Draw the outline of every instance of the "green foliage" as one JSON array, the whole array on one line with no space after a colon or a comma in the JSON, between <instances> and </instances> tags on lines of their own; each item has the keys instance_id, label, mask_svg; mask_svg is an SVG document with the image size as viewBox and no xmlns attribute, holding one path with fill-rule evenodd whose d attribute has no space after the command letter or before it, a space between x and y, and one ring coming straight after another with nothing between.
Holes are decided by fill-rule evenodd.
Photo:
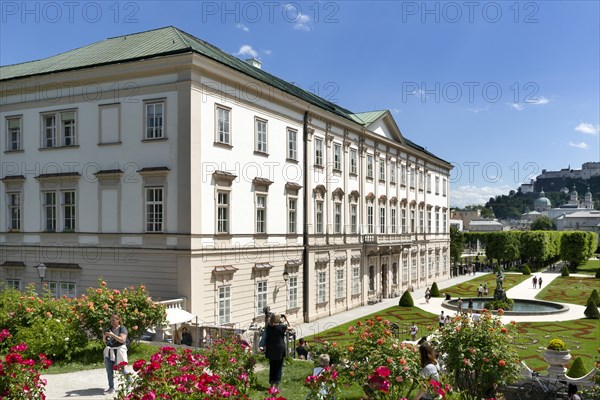
<instances>
[{"instance_id":1,"label":"green foliage","mask_svg":"<svg viewBox=\"0 0 600 400\"><path fill-rule=\"evenodd\" d=\"M445 354L445 364L453 386L461 390L461 397L466 400L478 400L485 397L486 390L494 385L500 386L515 382L520 376L519 356L516 351L513 344L514 339L513 332L515 328L514 324L503 326L500 318L492 316L490 312L484 312L476 323L469 318L461 316L456 317L448 324L444 326L435 339L439 343L436 349Z\"/></svg>"},{"instance_id":2,"label":"green foliage","mask_svg":"<svg viewBox=\"0 0 600 400\"><path fill-rule=\"evenodd\" d=\"M598 310L598 306L594 303L596 302L590 301L592 302L589 302L584 311L584 315L589 319L600 319L600 311Z\"/></svg>"},{"instance_id":3,"label":"green foliage","mask_svg":"<svg viewBox=\"0 0 600 400\"><path fill-rule=\"evenodd\" d=\"M531 271L528 265L523 265L522 270L523 275L531 275Z\"/></svg>"},{"instance_id":4,"label":"green foliage","mask_svg":"<svg viewBox=\"0 0 600 400\"><path fill-rule=\"evenodd\" d=\"M547 216L542 216L538 217L531 223L530 228L533 231L546 231L555 230L555 225L553 221Z\"/></svg>"},{"instance_id":5,"label":"green foliage","mask_svg":"<svg viewBox=\"0 0 600 400\"><path fill-rule=\"evenodd\" d=\"M507 231L505 232L492 232L488 233L486 249L486 254L487 258L502 261L512 262L520 258L520 231Z\"/></svg>"},{"instance_id":6,"label":"green foliage","mask_svg":"<svg viewBox=\"0 0 600 400\"><path fill-rule=\"evenodd\" d=\"M562 267L561 276L566 277L570 276L570 274L569 270L567 266Z\"/></svg>"},{"instance_id":7,"label":"green foliage","mask_svg":"<svg viewBox=\"0 0 600 400\"><path fill-rule=\"evenodd\" d=\"M438 297L440 296L440 292L438 286L436 282L434 282L431 287L430 292L431 297Z\"/></svg>"},{"instance_id":8,"label":"green foliage","mask_svg":"<svg viewBox=\"0 0 600 400\"><path fill-rule=\"evenodd\" d=\"M257 361L256 357L249 348L236 341L232 337L225 340L215 340L210 349L204 352L213 370L217 371L223 382L236 386L239 384L239 376L244 373L247 375L246 386L247 387L255 382L254 371L254 367Z\"/></svg>"},{"instance_id":9,"label":"green foliage","mask_svg":"<svg viewBox=\"0 0 600 400\"><path fill-rule=\"evenodd\" d=\"M567 347L563 341L559 339L556 338L551 340L550 341L547 346L547 349L552 350L559 351L563 351L567 350Z\"/></svg>"},{"instance_id":10,"label":"green foliage","mask_svg":"<svg viewBox=\"0 0 600 400\"><path fill-rule=\"evenodd\" d=\"M571 378L579 378L585 376L588 372L585 367L585 366L581 357L576 357L566 375Z\"/></svg>"},{"instance_id":11,"label":"green foliage","mask_svg":"<svg viewBox=\"0 0 600 400\"><path fill-rule=\"evenodd\" d=\"M520 249L522 258L526 259L532 268L536 270L543 266L548 265L558 258L559 254L560 233L552 231L525 231L520 233L520 241L521 245Z\"/></svg>"},{"instance_id":12,"label":"green foliage","mask_svg":"<svg viewBox=\"0 0 600 400\"><path fill-rule=\"evenodd\" d=\"M600 296L597 289L593 289L592 293L590 294L589 299L592 299L598 307L599 305L600 307Z\"/></svg>"},{"instance_id":13,"label":"green foliage","mask_svg":"<svg viewBox=\"0 0 600 400\"><path fill-rule=\"evenodd\" d=\"M414 306L414 302L412 297L409 291L407 290L406 290L401 297L399 301L399 306L406 307L412 307Z\"/></svg>"},{"instance_id":14,"label":"green foliage","mask_svg":"<svg viewBox=\"0 0 600 400\"><path fill-rule=\"evenodd\" d=\"M455 264L460 261L465 245L465 236L456 226L452 225L450 228L450 256L453 263Z\"/></svg>"},{"instance_id":15,"label":"green foliage","mask_svg":"<svg viewBox=\"0 0 600 400\"><path fill-rule=\"evenodd\" d=\"M500 309L507 310L511 310L513 306L514 302L512 299L507 299L506 301L502 300L495 300L488 302L485 303L485 308L492 310L496 310Z\"/></svg>"},{"instance_id":16,"label":"green foliage","mask_svg":"<svg viewBox=\"0 0 600 400\"><path fill-rule=\"evenodd\" d=\"M561 259L567 261L570 265L570 267L575 269L589 259L594 253L598 244L598 238L597 234L593 232L573 231L569 231L567 232L562 232L560 254Z\"/></svg>"},{"instance_id":17,"label":"green foliage","mask_svg":"<svg viewBox=\"0 0 600 400\"><path fill-rule=\"evenodd\" d=\"M596 270L595 277L596 278L600 279L600 268Z\"/></svg>"},{"instance_id":18,"label":"green foliage","mask_svg":"<svg viewBox=\"0 0 600 400\"><path fill-rule=\"evenodd\" d=\"M77 299L77 306L81 316L81 325L92 338L101 339L103 331L108 327L111 314L118 313L123 319L123 325L127 327L130 339L135 342L150 326L161 325L165 322L166 316L165 306L154 302L143 285L136 288L132 286L121 290L108 288L106 282L100 280L97 288L89 288L85 296Z\"/></svg>"}]
</instances>

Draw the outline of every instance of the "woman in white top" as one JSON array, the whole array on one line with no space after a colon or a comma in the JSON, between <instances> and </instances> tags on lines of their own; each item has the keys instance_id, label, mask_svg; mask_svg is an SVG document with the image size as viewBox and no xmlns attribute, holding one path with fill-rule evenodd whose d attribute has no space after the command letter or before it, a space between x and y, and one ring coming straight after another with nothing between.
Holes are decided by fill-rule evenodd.
<instances>
[{"instance_id":1,"label":"woman in white top","mask_svg":"<svg viewBox=\"0 0 600 400\"><path fill-rule=\"evenodd\" d=\"M426 342L419 345L420 360L421 368L422 366L421 374L427 381L434 380L439 381L440 378L436 358L433 350L429 344ZM422 388L417 395L414 400L430 400L434 398L434 394Z\"/></svg>"}]
</instances>

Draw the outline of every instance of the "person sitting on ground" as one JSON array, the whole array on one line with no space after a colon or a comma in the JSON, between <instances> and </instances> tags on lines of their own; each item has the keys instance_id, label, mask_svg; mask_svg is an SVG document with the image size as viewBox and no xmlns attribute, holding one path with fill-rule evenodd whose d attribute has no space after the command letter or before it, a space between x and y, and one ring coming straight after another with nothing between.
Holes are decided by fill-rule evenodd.
<instances>
[{"instance_id":1,"label":"person sitting on ground","mask_svg":"<svg viewBox=\"0 0 600 400\"><path fill-rule=\"evenodd\" d=\"M296 353L298 358L300 359L304 359L304 360L308 359L309 351L309 349L305 340L306 339L300 338L299 340L299 344L296 348Z\"/></svg>"},{"instance_id":2,"label":"person sitting on ground","mask_svg":"<svg viewBox=\"0 0 600 400\"><path fill-rule=\"evenodd\" d=\"M192 344L192 335L188 332L186 327L183 327L181 330L181 344L189 346L193 345Z\"/></svg>"},{"instance_id":3,"label":"person sitting on ground","mask_svg":"<svg viewBox=\"0 0 600 400\"><path fill-rule=\"evenodd\" d=\"M312 376L319 376L324 370L330 366L330 356L327 354L321 354L318 359L318 366L313 369ZM327 398L328 393L324 382L323 382L318 394L318 398Z\"/></svg>"}]
</instances>

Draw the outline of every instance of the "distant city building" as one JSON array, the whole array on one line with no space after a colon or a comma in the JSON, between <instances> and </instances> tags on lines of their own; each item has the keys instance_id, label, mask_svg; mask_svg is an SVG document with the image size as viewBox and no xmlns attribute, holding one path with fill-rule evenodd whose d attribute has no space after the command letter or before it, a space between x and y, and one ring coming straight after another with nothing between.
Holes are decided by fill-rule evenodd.
<instances>
[{"instance_id":1,"label":"distant city building","mask_svg":"<svg viewBox=\"0 0 600 400\"><path fill-rule=\"evenodd\" d=\"M455 227L460 231L463 231L463 221L460 219L450 219L449 221L450 227L454 226Z\"/></svg>"},{"instance_id":2,"label":"distant city building","mask_svg":"<svg viewBox=\"0 0 600 400\"><path fill-rule=\"evenodd\" d=\"M530 183L527 183L521 184L520 189L521 193L524 194L529 193L533 193L534 191L534 187L535 181L532 179Z\"/></svg>"},{"instance_id":3,"label":"distant city building","mask_svg":"<svg viewBox=\"0 0 600 400\"><path fill-rule=\"evenodd\" d=\"M481 218L481 214L480 210L451 210L451 214L450 219L453 220L458 220L462 221L462 225L465 230L470 230L470 224L472 220L479 219Z\"/></svg>"},{"instance_id":4,"label":"distant city building","mask_svg":"<svg viewBox=\"0 0 600 400\"><path fill-rule=\"evenodd\" d=\"M542 190L540 193L540 197L534 201L534 211L541 212L539 213L549 210L551 207L551 201L547 198L545 196L545 192Z\"/></svg>"},{"instance_id":5,"label":"distant city building","mask_svg":"<svg viewBox=\"0 0 600 400\"><path fill-rule=\"evenodd\" d=\"M542 170L542 174L538 175L536 179L538 182L540 179L557 178L586 179L586 180L596 176L600 176L600 162L589 162L582 164L582 170L576 170L568 168L557 171L548 171L545 169Z\"/></svg>"},{"instance_id":6,"label":"distant city building","mask_svg":"<svg viewBox=\"0 0 600 400\"><path fill-rule=\"evenodd\" d=\"M469 225L469 232L494 232L506 230L504 225L500 222L494 219L481 219L479 220L472 220Z\"/></svg>"},{"instance_id":7,"label":"distant city building","mask_svg":"<svg viewBox=\"0 0 600 400\"><path fill-rule=\"evenodd\" d=\"M600 211L596 210L587 210L583 211L579 210L569 214L563 214L555 219L557 230L562 231L586 231L595 232L600 234Z\"/></svg>"}]
</instances>

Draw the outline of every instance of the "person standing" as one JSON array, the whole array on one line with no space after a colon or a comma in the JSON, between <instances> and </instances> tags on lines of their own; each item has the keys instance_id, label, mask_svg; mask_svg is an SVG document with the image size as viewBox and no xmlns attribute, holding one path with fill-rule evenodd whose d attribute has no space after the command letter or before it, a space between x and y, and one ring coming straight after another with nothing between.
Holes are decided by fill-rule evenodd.
<instances>
[{"instance_id":1,"label":"person standing","mask_svg":"<svg viewBox=\"0 0 600 400\"><path fill-rule=\"evenodd\" d=\"M103 340L106 346L103 352L109 387L103 394L110 394L114 393L114 369L115 365L118 366L123 362L128 363L127 350L127 342L128 330L123 324L122 317L118 314L112 314L110 318L110 328L106 329L103 336ZM130 380L128 374L124 366L116 368Z\"/></svg>"},{"instance_id":2,"label":"person standing","mask_svg":"<svg viewBox=\"0 0 600 400\"><path fill-rule=\"evenodd\" d=\"M534 276L532 280L533 282L533 288L536 289L537 287L537 281L538 281L536 276Z\"/></svg>"},{"instance_id":3,"label":"person standing","mask_svg":"<svg viewBox=\"0 0 600 400\"><path fill-rule=\"evenodd\" d=\"M457 303L458 310L458 314L461 314L462 313L462 309L463 301L459 296Z\"/></svg>"},{"instance_id":4,"label":"person standing","mask_svg":"<svg viewBox=\"0 0 600 400\"><path fill-rule=\"evenodd\" d=\"M269 382L272 388L280 389L279 388L281 381L283 362L286 354L285 345L285 335L289 328L289 323L284 315L274 314L273 312L270 316L268 325L266 329L266 334L265 355L269 362L270 367L269 376ZM285 324L281 322L285 320Z\"/></svg>"},{"instance_id":5,"label":"person standing","mask_svg":"<svg viewBox=\"0 0 600 400\"><path fill-rule=\"evenodd\" d=\"M415 322L413 322L413 323L410 327L409 331L411 338L412 341L416 341L416 338L418 330L419 330Z\"/></svg>"},{"instance_id":6,"label":"person standing","mask_svg":"<svg viewBox=\"0 0 600 400\"><path fill-rule=\"evenodd\" d=\"M541 276L538 280L538 288L541 289L542 285L542 278Z\"/></svg>"},{"instance_id":7,"label":"person standing","mask_svg":"<svg viewBox=\"0 0 600 400\"><path fill-rule=\"evenodd\" d=\"M483 286L480 284L477 290L477 293L478 297L483 297Z\"/></svg>"},{"instance_id":8,"label":"person standing","mask_svg":"<svg viewBox=\"0 0 600 400\"><path fill-rule=\"evenodd\" d=\"M431 291L429 287L427 287L425 293L426 304L429 304L429 300L431 296Z\"/></svg>"},{"instance_id":9,"label":"person standing","mask_svg":"<svg viewBox=\"0 0 600 400\"><path fill-rule=\"evenodd\" d=\"M438 320L439 320L439 328L443 328L445 320L445 318L444 311L442 310Z\"/></svg>"},{"instance_id":10,"label":"person standing","mask_svg":"<svg viewBox=\"0 0 600 400\"><path fill-rule=\"evenodd\" d=\"M468 304L468 313L471 314L473 313L473 308L474 304L473 299L469 299Z\"/></svg>"},{"instance_id":11,"label":"person standing","mask_svg":"<svg viewBox=\"0 0 600 400\"><path fill-rule=\"evenodd\" d=\"M439 382L440 379L438 365L434 351L430 345L426 342L419 346L421 372L421 376L425 378L426 381L434 380ZM431 391L427 391L421 388L414 400L427 400L432 399L437 395Z\"/></svg>"}]
</instances>

